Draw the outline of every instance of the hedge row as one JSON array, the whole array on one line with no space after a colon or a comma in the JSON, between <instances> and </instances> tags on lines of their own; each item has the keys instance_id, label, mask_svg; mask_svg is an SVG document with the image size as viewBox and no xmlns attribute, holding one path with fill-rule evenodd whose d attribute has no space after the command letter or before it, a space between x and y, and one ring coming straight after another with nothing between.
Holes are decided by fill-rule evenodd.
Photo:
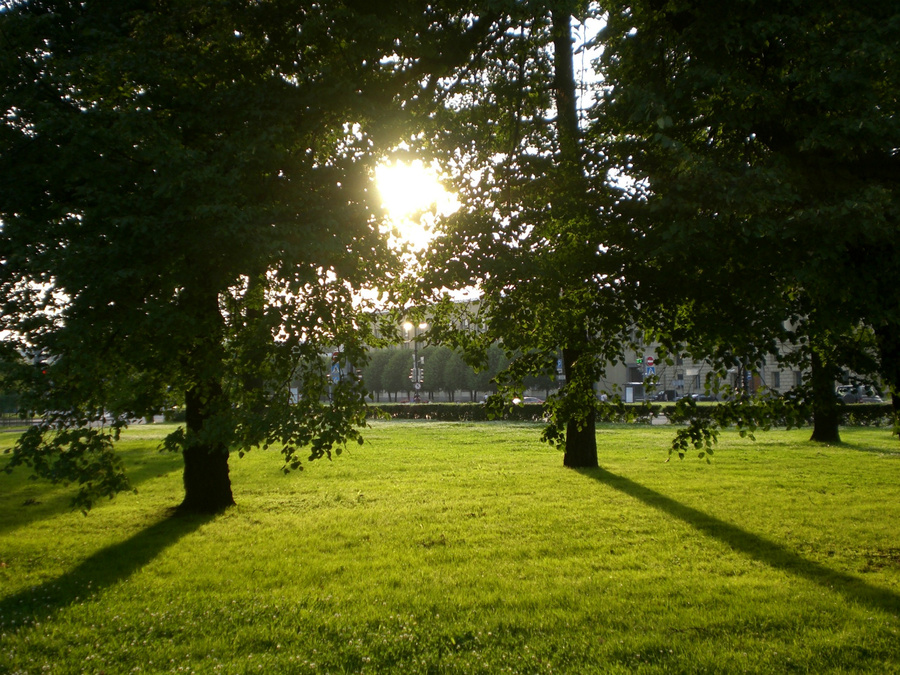
<instances>
[{"instance_id":1,"label":"hedge row","mask_svg":"<svg viewBox=\"0 0 900 675\"><path fill-rule=\"evenodd\" d=\"M844 408L842 418L842 423L846 426L891 426L893 423L893 404L865 404L849 405Z\"/></svg>"},{"instance_id":2,"label":"hedge row","mask_svg":"<svg viewBox=\"0 0 900 675\"><path fill-rule=\"evenodd\" d=\"M370 405L369 418L388 416L393 419L415 419L445 421L485 421L498 418L489 416L487 406L476 403L420 403L416 404L380 404ZM656 404L626 404L622 406L606 408L598 417L598 422L611 423L636 422L641 423L650 423L652 417L668 417L674 422L687 421L675 417L675 407ZM847 426L891 426L893 422L893 408L891 404L846 405L842 412L842 425ZM507 408L499 419L511 421L539 421L545 418L542 404L523 404ZM699 405L692 409L691 415L698 418L711 417L715 410L714 406ZM811 417L805 421L811 425Z\"/></svg>"},{"instance_id":3,"label":"hedge row","mask_svg":"<svg viewBox=\"0 0 900 675\"><path fill-rule=\"evenodd\" d=\"M486 421L490 419L487 406L477 403L421 403L417 404L370 404L368 416L372 418L386 415L393 419L415 419L445 421ZM676 418L674 406L657 404L625 404L621 406L607 406L598 417L598 423L650 423L652 417L667 417L673 422L687 422L686 418ZM846 405L843 410L842 425L847 426L891 426L893 422L893 409L891 404ZM500 419L511 421L540 421L544 419L543 404L528 404L507 407ZM711 416L715 410L715 405L699 405L691 410L692 416L700 418ZM166 421L184 422L184 410L166 412ZM806 422L812 424L811 416Z\"/></svg>"},{"instance_id":4,"label":"hedge row","mask_svg":"<svg viewBox=\"0 0 900 675\"><path fill-rule=\"evenodd\" d=\"M370 405L368 416L372 418L387 415L394 419L417 419L443 421L487 421L494 418L489 417L487 406L477 403L419 403L415 404L378 404ZM519 421L540 421L543 417L543 405L530 403L510 407L502 416L502 420Z\"/></svg>"}]
</instances>

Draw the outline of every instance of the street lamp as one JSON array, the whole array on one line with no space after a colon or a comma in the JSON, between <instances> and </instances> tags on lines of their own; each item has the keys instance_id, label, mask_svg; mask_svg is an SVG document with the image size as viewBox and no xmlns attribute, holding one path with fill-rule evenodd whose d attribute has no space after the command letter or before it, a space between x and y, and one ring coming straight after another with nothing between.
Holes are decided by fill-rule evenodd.
<instances>
[{"instance_id":1,"label":"street lamp","mask_svg":"<svg viewBox=\"0 0 900 675\"><path fill-rule=\"evenodd\" d=\"M407 336L407 342L409 339L410 331L413 331L413 345L414 351L413 366L410 371L410 379L413 383L415 391L414 398L414 402L420 402L419 390L421 389L424 378L424 371L423 366L424 356L421 362L418 355L418 342L417 338L420 329L424 331L427 327L427 322L422 322L416 325L408 321L403 323Z\"/></svg>"}]
</instances>

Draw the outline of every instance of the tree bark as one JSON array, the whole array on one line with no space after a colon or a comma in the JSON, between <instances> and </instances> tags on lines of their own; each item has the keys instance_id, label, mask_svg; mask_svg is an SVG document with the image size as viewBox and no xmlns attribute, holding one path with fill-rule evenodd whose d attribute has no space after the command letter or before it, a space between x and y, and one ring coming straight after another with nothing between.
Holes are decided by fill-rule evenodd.
<instances>
[{"instance_id":1,"label":"tree bark","mask_svg":"<svg viewBox=\"0 0 900 675\"><path fill-rule=\"evenodd\" d=\"M557 110L556 126L559 139L559 161L563 188L554 207L562 207L562 212L571 216L583 207L585 179L580 145L573 58L571 27L571 11L567 8L557 8L552 11L552 30L554 46L554 93ZM592 384L587 378L575 372L575 365L582 352L572 348L563 348L564 367L568 385L571 389L569 393L580 410L574 413L570 412L566 425L564 466L576 468L594 468L598 466L595 413L592 399L594 395ZM574 328L572 337L575 344L585 338Z\"/></svg>"},{"instance_id":2,"label":"tree bark","mask_svg":"<svg viewBox=\"0 0 900 675\"><path fill-rule=\"evenodd\" d=\"M830 364L817 351L813 351L811 362L811 376L814 428L810 441L833 444L841 442L839 431L840 415L840 404L835 393L835 381L838 373L836 368Z\"/></svg>"},{"instance_id":3,"label":"tree bark","mask_svg":"<svg viewBox=\"0 0 900 675\"><path fill-rule=\"evenodd\" d=\"M229 456L228 448L219 443L191 443L183 449L184 468L183 476L185 495L179 509L185 511L208 513L217 513L234 504L230 480L228 460ZM189 432L200 433L211 414L210 403L220 400L222 395L220 384L216 381L210 381L201 386L195 386L186 393L186 424Z\"/></svg>"},{"instance_id":4,"label":"tree bark","mask_svg":"<svg viewBox=\"0 0 900 675\"><path fill-rule=\"evenodd\" d=\"M570 416L567 422L564 459L564 466L572 468L598 468L598 456L596 440L596 419L593 406L582 416ZM593 388L588 391L583 379L576 376L575 372L575 366L579 353L574 350L563 348L563 360L567 384L583 388L573 394L576 400L588 401L582 397L594 397Z\"/></svg>"},{"instance_id":5,"label":"tree bark","mask_svg":"<svg viewBox=\"0 0 900 675\"><path fill-rule=\"evenodd\" d=\"M577 197L576 187L580 187L584 180L579 139L579 132L573 57L571 26L572 12L554 9L552 13L552 30L554 46L554 94L557 110L556 126L559 138L560 150L560 160L563 165L563 174L571 187L570 196Z\"/></svg>"},{"instance_id":6,"label":"tree bark","mask_svg":"<svg viewBox=\"0 0 900 675\"><path fill-rule=\"evenodd\" d=\"M218 304L218 294L212 291L195 293L186 292L184 301L190 308L196 320L193 344L187 355L187 371L194 373L193 383L185 394L187 441L183 449L185 497L178 510L193 512L217 513L234 504L228 465L229 449L226 442L214 440L207 426L216 414L228 406L222 386L223 338L223 323Z\"/></svg>"}]
</instances>

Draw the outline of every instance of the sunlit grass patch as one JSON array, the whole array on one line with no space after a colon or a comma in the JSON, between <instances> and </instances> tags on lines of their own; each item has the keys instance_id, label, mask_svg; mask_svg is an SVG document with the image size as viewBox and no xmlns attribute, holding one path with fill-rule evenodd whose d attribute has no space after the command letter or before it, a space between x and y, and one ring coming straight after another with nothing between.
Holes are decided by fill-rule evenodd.
<instances>
[{"instance_id":1,"label":"sunlit grass patch","mask_svg":"<svg viewBox=\"0 0 900 675\"><path fill-rule=\"evenodd\" d=\"M844 430L845 444L828 448L806 443L807 431L766 433L755 443L726 431L711 464L691 459L666 463L670 430L616 426L598 429L601 470L563 469L561 454L539 442L539 424L379 422L367 433L367 443L284 476L277 451L255 451L231 464L237 506L214 518L167 518L180 496L180 458L154 452L163 428L142 426L129 431L122 449L136 476L137 495L124 495L84 516L66 511L66 490L28 481L20 473L0 477L0 671L19 672L353 672L900 672L900 461L899 444L883 430Z\"/></svg>"}]
</instances>

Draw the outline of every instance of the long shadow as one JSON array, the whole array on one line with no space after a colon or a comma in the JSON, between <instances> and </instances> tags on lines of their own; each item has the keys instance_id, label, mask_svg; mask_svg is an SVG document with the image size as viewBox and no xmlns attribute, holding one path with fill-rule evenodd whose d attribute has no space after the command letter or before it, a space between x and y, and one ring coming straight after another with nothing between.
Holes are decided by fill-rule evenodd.
<instances>
[{"instance_id":1,"label":"long shadow","mask_svg":"<svg viewBox=\"0 0 900 675\"><path fill-rule=\"evenodd\" d=\"M854 576L833 570L823 565L806 559L784 546L678 502L673 499L626 478L601 469L581 469L579 472L684 522L699 531L728 545L734 550L775 568L805 579L825 588L839 593L849 600L854 601L873 609L900 616L900 595L892 591L873 586Z\"/></svg>"},{"instance_id":2,"label":"long shadow","mask_svg":"<svg viewBox=\"0 0 900 675\"><path fill-rule=\"evenodd\" d=\"M54 579L21 591L0 601L0 629L29 626L39 619L45 620L48 616L76 602L88 600L99 592L123 581L150 562L164 550L215 517L214 515L187 515L174 513L164 516L161 520L119 543L107 547L95 553L71 570Z\"/></svg>"},{"instance_id":3,"label":"long shadow","mask_svg":"<svg viewBox=\"0 0 900 675\"><path fill-rule=\"evenodd\" d=\"M7 515L0 519L0 534L67 512L72 510L72 500L73 490L43 482L37 496L31 501L18 501L1 507ZM157 453L128 466L127 474L132 487L139 490L139 486L145 482L182 469L181 465L172 461L168 455ZM29 469L20 466L13 473L24 485L33 486L29 479ZM131 495L126 491L116 499L128 499ZM0 459L0 471L5 464ZM26 492L34 494L34 489Z\"/></svg>"},{"instance_id":4,"label":"long shadow","mask_svg":"<svg viewBox=\"0 0 900 675\"><path fill-rule=\"evenodd\" d=\"M875 446L869 446L853 443L842 443L841 445L849 450L873 454L895 458L900 458L900 443L896 443L895 448L887 448Z\"/></svg>"}]
</instances>

